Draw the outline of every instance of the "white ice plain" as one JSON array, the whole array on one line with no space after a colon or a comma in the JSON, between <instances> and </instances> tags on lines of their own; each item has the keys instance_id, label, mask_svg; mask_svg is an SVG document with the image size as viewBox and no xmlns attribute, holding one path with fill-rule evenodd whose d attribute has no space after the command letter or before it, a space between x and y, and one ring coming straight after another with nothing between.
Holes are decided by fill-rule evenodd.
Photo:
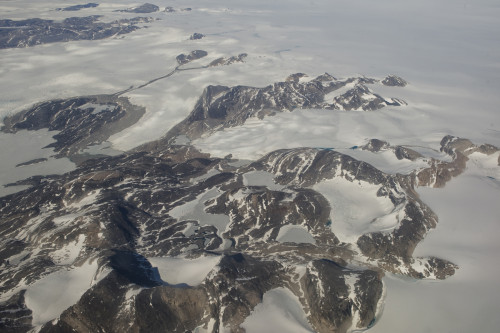
<instances>
[{"instance_id":1,"label":"white ice plain","mask_svg":"<svg viewBox=\"0 0 500 333\"><path fill-rule=\"evenodd\" d=\"M161 278L163 281L173 285L182 284L193 286L199 285L214 268L219 262L221 258L220 256L204 256L194 259L163 257L154 257L148 258L149 262L155 267L157 267Z\"/></svg>"},{"instance_id":2,"label":"white ice plain","mask_svg":"<svg viewBox=\"0 0 500 333\"><path fill-rule=\"evenodd\" d=\"M44 147L56 141L51 137L58 132L43 129L36 131L20 131L14 134L0 133L0 197L6 195L25 189L27 186L13 186L5 187L5 185L37 175L41 175L58 174L68 172L75 168L75 164L66 158L61 158L57 159L53 157L54 153L53 149ZM20 164L42 158L47 160L34 164L18 166Z\"/></svg>"},{"instance_id":3,"label":"white ice plain","mask_svg":"<svg viewBox=\"0 0 500 333\"><path fill-rule=\"evenodd\" d=\"M500 275L500 243L498 239L500 208L500 167L490 169L493 158L478 158L478 154L472 154L469 170L449 183L442 189L419 188L418 192L439 217L439 225L416 247L415 256L426 256L431 255L450 260L460 267L454 276L444 281L429 281L405 280L390 275L383 279L387 288L387 297L383 314L377 324L370 330L376 333L391 332L496 332L500 324L500 319L497 314L500 302L500 283L498 279Z\"/></svg>"},{"instance_id":4,"label":"white ice plain","mask_svg":"<svg viewBox=\"0 0 500 333\"><path fill-rule=\"evenodd\" d=\"M390 231L398 225L398 218L389 214L396 210L390 199L385 197L378 197L376 194L380 187L366 182L351 182L341 177L323 181L315 185L313 189L322 194L329 202L331 209L331 229L341 242L356 244L357 239L362 235L369 232Z\"/></svg>"},{"instance_id":5,"label":"white ice plain","mask_svg":"<svg viewBox=\"0 0 500 333\"><path fill-rule=\"evenodd\" d=\"M309 232L305 226L295 225L286 225L281 227L278 234L276 238L277 241L283 243L289 242L294 243L303 243L314 244L316 243L314 238Z\"/></svg>"},{"instance_id":6,"label":"white ice plain","mask_svg":"<svg viewBox=\"0 0 500 333\"><path fill-rule=\"evenodd\" d=\"M267 333L286 332L303 333L314 332L307 320L306 315L297 297L290 291L284 288L277 288L269 291L264 294L262 303L256 306L250 315L243 323L241 327L245 328L248 333Z\"/></svg>"},{"instance_id":7,"label":"white ice plain","mask_svg":"<svg viewBox=\"0 0 500 333\"><path fill-rule=\"evenodd\" d=\"M25 299L27 307L32 310L33 319L32 324L35 326L41 325L60 316L62 312L72 305L76 303L87 289L92 285L98 266L96 261L85 263L81 266L58 271L44 277L28 287L25 295Z\"/></svg>"},{"instance_id":8,"label":"white ice plain","mask_svg":"<svg viewBox=\"0 0 500 333\"><path fill-rule=\"evenodd\" d=\"M344 0L334 2L273 2L257 1L247 4L212 1L207 11L207 3L194 1L189 15L171 15L159 12L150 15L160 19L147 28L116 39L49 44L33 48L2 50L1 74L6 84L0 92L0 115L11 113L43 100L99 93L111 93L144 83L171 71L176 66L175 55L195 49L205 49L210 57L195 62L192 67L207 64L212 58L245 52L250 55L243 64L181 72L128 95L135 103L146 106L148 112L136 125L111 138L117 149L125 149L159 137L189 113L204 87L210 84L264 86L286 78L290 74L300 71L312 76L327 72L340 77L359 75L381 78L394 72L409 81L410 85L402 89L377 87L376 92L405 99L410 105L404 108L386 108L375 122L357 113L349 113L331 134L342 139L344 134L357 139L349 144L358 144L365 138L382 137L394 144L420 142L431 143L445 134L453 134L499 145L498 119L493 111L498 101L495 84L498 80L498 61L494 56L500 47L495 42L499 23L496 19L499 10L494 1L482 0L465 5L448 0L437 3L429 0L404 4L395 0L363 1L362 7ZM36 11L25 10L31 1L19 1L19 7L6 12L15 17L37 15ZM100 12L108 20L132 15L113 12L116 7L102 6ZM187 40L195 30L208 36L200 41ZM126 7L133 2L121 1L116 6ZM261 142L257 150L267 146L268 142ZM131 57L131 50L140 50ZM91 14L83 11L75 15Z\"/></svg>"}]
</instances>

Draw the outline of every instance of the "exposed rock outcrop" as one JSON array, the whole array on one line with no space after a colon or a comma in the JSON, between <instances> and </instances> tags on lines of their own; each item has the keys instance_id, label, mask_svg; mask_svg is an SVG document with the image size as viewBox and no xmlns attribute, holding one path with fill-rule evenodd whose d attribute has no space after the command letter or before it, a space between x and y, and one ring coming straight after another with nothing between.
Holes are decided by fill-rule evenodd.
<instances>
[{"instance_id":1,"label":"exposed rock outcrop","mask_svg":"<svg viewBox=\"0 0 500 333\"><path fill-rule=\"evenodd\" d=\"M50 145L60 156L71 157L80 154L82 150L91 145L99 144L106 140L112 135L130 126L139 120L145 112L145 108L132 105L127 98L110 95L95 95L93 96L85 96L60 100L56 100L40 103L28 109L14 115L4 118L4 125L1 130L7 133L14 133L20 130L37 130L46 128L51 131L59 131L53 138L57 141Z\"/></svg>"},{"instance_id":2,"label":"exposed rock outcrop","mask_svg":"<svg viewBox=\"0 0 500 333\"><path fill-rule=\"evenodd\" d=\"M398 76L394 75L390 75L383 79L381 83L387 86L395 86L404 87L408 84L407 83L405 80Z\"/></svg>"},{"instance_id":3,"label":"exposed rock outcrop","mask_svg":"<svg viewBox=\"0 0 500 333\"><path fill-rule=\"evenodd\" d=\"M339 80L326 73L311 80L300 81L307 76L302 73L290 75L285 82L278 82L263 88L259 88L244 86L229 87L225 86L208 86L203 93L189 116L167 133L165 140L169 140L181 134L193 139L224 128L237 126L243 124L248 118L255 117L261 118L268 115L272 115L276 112L292 111L297 108L312 108L350 111L354 110L363 111L373 111L388 106L399 106L406 105L406 102L396 98L385 98L371 91L365 84L374 84L376 80L362 77ZM353 87L329 100L329 94L348 85ZM217 59L208 66L214 66L228 63L223 59ZM240 61L245 55L241 55L236 58L230 58L229 61ZM182 64L188 57L183 55L177 60Z\"/></svg>"},{"instance_id":4,"label":"exposed rock outcrop","mask_svg":"<svg viewBox=\"0 0 500 333\"><path fill-rule=\"evenodd\" d=\"M61 22L36 18L16 21L7 19L0 20L0 25L6 29L0 29L0 49L28 47L49 43L73 41L78 40L96 40L103 39L118 35L130 33L140 28L138 25L151 22L150 18L139 17L130 19L123 19L108 23L99 21L99 16L89 16L85 17L73 17L65 19Z\"/></svg>"}]
</instances>

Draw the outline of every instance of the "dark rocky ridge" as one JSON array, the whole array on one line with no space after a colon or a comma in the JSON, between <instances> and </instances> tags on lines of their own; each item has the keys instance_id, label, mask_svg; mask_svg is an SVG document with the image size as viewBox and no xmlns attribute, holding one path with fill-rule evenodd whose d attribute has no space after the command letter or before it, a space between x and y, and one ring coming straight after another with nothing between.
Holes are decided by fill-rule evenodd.
<instances>
[{"instance_id":1,"label":"dark rocky ridge","mask_svg":"<svg viewBox=\"0 0 500 333\"><path fill-rule=\"evenodd\" d=\"M24 297L26 291L20 291L12 296L6 303L0 305L0 331L8 333L25 332L31 329L31 310L26 307Z\"/></svg>"},{"instance_id":2,"label":"dark rocky ridge","mask_svg":"<svg viewBox=\"0 0 500 333\"><path fill-rule=\"evenodd\" d=\"M65 19L61 22L36 18L16 21L7 19L0 19L0 49L11 48L29 47L48 43L63 42L81 40L96 40L108 38L117 35L127 34L139 29L138 25L151 22L151 18L138 17L130 19L123 19L108 23L99 21L99 16L89 16L85 17L73 17Z\"/></svg>"},{"instance_id":3,"label":"dark rocky ridge","mask_svg":"<svg viewBox=\"0 0 500 333\"><path fill-rule=\"evenodd\" d=\"M81 234L86 235L86 246L73 264L77 266L87 260L99 260L99 266L113 268L112 273L88 290L78 303L64 312L57 324L47 324L41 332L52 332L73 329L80 331L104 330L114 332L130 324L139 329L169 329L179 327L190 329L208 322L209 318L214 318L223 325L239 331L238 326L261 300L265 291L282 286L294 288L293 275L276 257L271 247L259 253L249 248L251 243L260 244L265 238L258 231L246 243L242 238L226 251L222 251L220 238L232 237L197 222L177 220L167 214L170 209L194 198L208 189L216 187L221 189L241 186L236 173L228 172L213 176L201 182L192 183L188 180L216 167L223 167L225 161L208 158L189 147L178 146L154 154L140 153L84 162L76 171L40 183L31 189L0 200L0 212L5 218L0 225L0 233L3 239L15 239L19 246L13 247L2 241L1 248L14 250L4 255L4 266L0 278L4 283L1 293L14 290L20 278L30 284L42 276L58 270L61 264L51 251L76 241ZM149 256L172 256L180 254L194 245L199 250L191 250L192 255L199 255L206 251L216 251L225 255L219 265L218 273L209 276L199 288L165 286L158 278L145 258ZM125 294L131 285L146 287L133 301L130 315L125 315ZM55 218L83 210L88 212L64 226L54 224ZM304 211L311 199L304 196L288 204L290 211ZM199 224L199 230L190 236L182 235L187 223ZM314 212L309 210L310 215L290 216L289 221L294 224L305 218L314 220ZM95 201L89 201L86 205L77 204L96 191L100 192ZM18 230L25 230L28 224L38 236L34 238L32 234L19 235ZM335 246L334 236L329 230L319 228L318 233L330 233L332 240L326 243ZM33 251L44 247L45 241L54 245L53 250ZM297 251L309 251L298 244L289 244ZM19 263L8 259L27 253ZM271 208L275 203L268 200L269 214L275 214ZM230 254L248 248L248 254ZM212 299L209 303L196 301L204 298ZM302 255L290 260L300 263ZM157 318L153 322L146 319L153 315ZM152 303L141 301L152 298L156 300ZM248 204L261 198L257 195ZM276 228L270 218L267 223ZM14 306L9 300L4 306ZM111 317L115 326L109 327ZM287 194L275 193L282 198ZM258 226L249 227L257 230Z\"/></svg>"},{"instance_id":4,"label":"dark rocky ridge","mask_svg":"<svg viewBox=\"0 0 500 333\"><path fill-rule=\"evenodd\" d=\"M385 174L368 164L334 151L303 148L304 149L279 150L269 154L247 167L250 169L267 171L275 175L274 179L277 183L290 186L310 187L323 180L341 177L352 182L361 181L380 186L376 196L389 198L394 206L393 212L401 211L403 217L393 231L388 233L377 232L363 235L357 240L357 245L364 255L378 262L378 266L387 271L403 274L407 270L409 275L421 278L426 274L444 276L439 272L434 272L432 267L423 275L414 270L415 259L411 257L416 246L424 237L428 231L437 225L437 216L420 200L413 187L416 182L414 173L407 176ZM447 267L448 272L454 271L453 264L443 261L443 265Z\"/></svg>"},{"instance_id":5,"label":"dark rocky ridge","mask_svg":"<svg viewBox=\"0 0 500 333\"><path fill-rule=\"evenodd\" d=\"M412 190L413 176L387 175L369 165L334 151L314 149L297 149L276 151L248 166L237 170L224 160L211 158L187 146L166 146L163 151L141 152L85 162L75 171L38 182L32 189L0 199L0 212L4 218L0 226L3 241L0 247L4 264L0 277L3 283L2 294L15 289L20 278L31 284L41 276L57 271L60 264L49 248L36 252L49 242L57 249L76 241L81 234L86 235L86 246L72 265L78 265L88 260L99 260L99 266L113 268L112 273L89 289L79 302L64 312L56 324L48 323L41 331L48 332L73 329L78 331L103 330L114 332L131 325L139 330L170 329L175 326L189 331L200 325L208 325L210 319L237 332L241 323L261 300L264 292L282 286L294 292L311 314L308 320L318 332L366 327L375 320L376 306L382 292L380 278L384 270L419 278L428 277L444 278L454 273L456 266L438 258L412 258L411 254L415 246L436 223L437 218ZM340 244L328 226L329 205L320 194L309 188L317 182L341 176L353 182L362 181L380 185L379 195L389 197L395 206L402 206L407 217L391 234L374 233L363 235L356 244L369 261L361 263L367 270L351 271L342 266L353 258L360 263L352 244ZM222 255L221 262L202 284L194 287L165 285L146 258L152 256L175 256L184 253L197 257L207 253ZM231 222L225 232L199 221L178 219L168 215L170 210L212 189L218 189L213 198L205 201L206 213L227 215ZM317 244L278 243L276 237L280 228L287 224L305 225ZM241 176L255 170L262 170L275 174L275 181L286 186L281 190L271 190L263 186L243 186ZM84 211L83 215L63 227L54 225L55 218ZM470 148L466 141L444 138L444 149ZM131 299L125 299L128 290L139 287L146 288ZM308 271L301 277L295 273L295 265L308 265ZM205 180L191 181L211 170L221 170ZM189 223L198 227L190 236L184 232ZM29 226L38 235L17 232ZM23 253L27 254L19 263L9 259L19 257ZM355 311L359 311L359 322L352 323ZM96 197L84 205L78 204L90 196ZM8 301L2 306L13 307L16 301ZM492 152L495 147L485 146L481 150ZM414 268L414 264L426 266L424 271ZM222 245L225 240L231 241L229 248ZM116 327L109 327L110 317ZM199 303L195 299L209 299Z\"/></svg>"},{"instance_id":6,"label":"dark rocky ridge","mask_svg":"<svg viewBox=\"0 0 500 333\"><path fill-rule=\"evenodd\" d=\"M464 172L469 159L468 156L476 152L488 155L494 154L500 150L496 147L489 144L485 144L478 146L474 144L469 140L448 135L441 140L441 151L446 153L452 157L452 162L446 162L433 159L429 168L420 171L416 176L418 185L421 186L444 187L448 181ZM498 165L500 166L500 159L499 157Z\"/></svg>"},{"instance_id":7,"label":"dark rocky ridge","mask_svg":"<svg viewBox=\"0 0 500 333\"><path fill-rule=\"evenodd\" d=\"M251 116L263 117L281 111L292 111L295 107L308 108L320 108L335 109L336 105L324 101L326 94L349 84L358 82L355 88L368 82L373 84L376 80L364 78L352 78L344 80L337 80L332 75L325 74L304 83L299 82L306 74L293 74L285 81L263 88L210 86L206 88L202 96L189 116L169 131L164 138L156 143L147 144L137 150L152 149L155 145L162 146L169 143L179 135L185 135L191 139L197 138L203 134L227 127L241 125ZM120 93L112 95L100 95L76 97L62 100L54 100L40 103L19 113L5 118L2 131L12 133L22 130L38 130L43 128L61 132L54 135L56 142L51 145L60 157L68 157L78 163L92 156L85 155L82 151L89 146L102 143L112 135L119 132L137 122L145 112L144 108L132 104ZM236 56L216 59L205 67L222 66L244 61L248 54L243 53ZM180 66L208 55L204 50L196 50L187 54L182 54L177 57ZM352 89L339 97L351 94ZM367 104L374 103L371 97Z\"/></svg>"},{"instance_id":8,"label":"dark rocky ridge","mask_svg":"<svg viewBox=\"0 0 500 333\"><path fill-rule=\"evenodd\" d=\"M311 314L310 321L317 330L323 332L345 332L350 328L366 328L375 317L377 305L377 301L382 296L383 287L380 277L375 271L356 271L347 269L330 260L314 260L308 266L302 282L304 286L305 295L310 305ZM357 311L361 319L358 323L352 323L353 314ZM350 279L355 279L355 284L346 283ZM351 298L350 291L355 297Z\"/></svg>"},{"instance_id":9,"label":"dark rocky ridge","mask_svg":"<svg viewBox=\"0 0 500 333\"><path fill-rule=\"evenodd\" d=\"M179 64L179 65L183 65L195 60L202 58L208 55L207 51L201 50L196 50L192 51L188 54L181 54L176 57L176 59Z\"/></svg>"},{"instance_id":10,"label":"dark rocky ridge","mask_svg":"<svg viewBox=\"0 0 500 333\"><path fill-rule=\"evenodd\" d=\"M200 33L194 33L190 36L190 40L197 40L201 39L205 37L205 35Z\"/></svg>"},{"instance_id":11,"label":"dark rocky ridge","mask_svg":"<svg viewBox=\"0 0 500 333\"><path fill-rule=\"evenodd\" d=\"M371 139L368 143L361 147L360 148L364 150L370 151L375 153L388 150L392 150L397 158L399 160L406 159L412 161L416 161L416 160L424 157L421 154L412 149L408 147L402 146L391 146L388 142L376 139Z\"/></svg>"},{"instance_id":12,"label":"dark rocky ridge","mask_svg":"<svg viewBox=\"0 0 500 333\"><path fill-rule=\"evenodd\" d=\"M387 86L395 86L404 87L408 84L407 83L405 80L398 76L392 75L388 75L383 81L382 79L382 84L386 85Z\"/></svg>"},{"instance_id":13,"label":"dark rocky ridge","mask_svg":"<svg viewBox=\"0 0 500 333\"><path fill-rule=\"evenodd\" d=\"M228 58L223 58L225 57L218 58L212 61L208 66L209 67L224 66L239 62L244 62L244 59L248 56L246 53L242 53L237 56L232 56Z\"/></svg>"},{"instance_id":14,"label":"dark rocky ridge","mask_svg":"<svg viewBox=\"0 0 500 333\"><path fill-rule=\"evenodd\" d=\"M277 150L245 167L232 167L229 160L210 157L189 146L171 145L163 139L119 156L83 161L76 170L60 176L34 177L27 180L33 188L0 199L0 248L2 309L17 309L19 316L1 322L5 329L25 332L30 329L31 314L22 297L26 286L51 273L80 266L89 261L98 263L98 272L108 272L103 278L92 284L78 302L64 311L57 322L47 322L40 332L91 331L191 331L200 325L216 333L223 326L234 332L242 332L240 325L268 290L283 287L293 292L307 311L309 321L316 331L325 332L367 328L376 320L377 308L383 289L381 280L384 270L416 278L445 278L455 273L456 265L437 258L412 258L414 248L437 223L437 217L420 199L413 187L420 185L437 186L430 179L448 179L435 174L456 175L457 163L467 163L466 156L474 151L489 154L499 150L491 145L476 146L466 139L444 137L441 149L453 158L453 162L430 161L429 167L409 175L392 175L384 173L370 165L333 150L304 148ZM376 80L365 78L338 80L327 74L306 82L304 73L289 76L286 81L264 88L238 87L209 87L211 97L204 95L190 117L180 124L189 129L196 121L191 116L205 112L211 117L223 119L222 126L229 126L228 119L239 120L270 102L271 110L328 105L324 95L348 84L359 85L374 84ZM43 103L5 120L5 131L46 128L57 129L78 140L70 141L63 136L54 144L61 154L71 155L87 144L90 137L81 134L99 132L103 121L109 126L128 126L121 119L134 116L126 98L99 95ZM365 233L354 243L340 243L329 220L331 207L325 197L311 188L319 182L340 177L354 184L366 182L379 188L375 196L389 199L401 217L396 228L389 232ZM172 285L162 280L147 258L181 256L193 258L220 255L220 262L198 286ZM198 219L179 217L172 210L199 200L204 213L229 221L226 227L207 223L203 216ZM276 241L284 225L302 226L314 239L314 244ZM379 140L372 140L362 148L374 151L393 150L396 156L410 160L421 158L415 151ZM269 172L281 189L244 185L244 175L256 171ZM85 243L71 263L56 252L78 241L83 234ZM365 269L353 270L345 268L348 262ZM367 104L378 97L366 98ZM268 93L259 99L254 97L260 94Z\"/></svg>"},{"instance_id":15,"label":"dark rocky ridge","mask_svg":"<svg viewBox=\"0 0 500 333\"><path fill-rule=\"evenodd\" d=\"M21 163L17 164L16 167L19 167L31 165L47 161L47 158L38 158L36 159L35 159Z\"/></svg>"},{"instance_id":16,"label":"dark rocky ridge","mask_svg":"<svg viewBox=\"0 0 500 333\"><path fill-rule=\"evenodd\" d=\"M53 138L57 141L50 145L60 157L70 157L78 161L80 152L90 145L102 143L112 135L119 132L137 122L145 112L145 108L132 105L127 98L113 95L96 95L92 96L85 96L61 100L56 100L40 103L31 108L11 116L4 118L4 125L1 130L7 133L14 133L20 130L37 130L46 128L52 131L59 131Z\"/></svg>"},{"instance_id":17,"label":"dark rocky ridge","mask_svg":"<svg viewBox=\"0 0 500 333\"><path fill-rule=\"evenodd\" d=\"M58 8L57 10L64 11L78 11L82 9L90 8L94 8L99 6L99 4L97 3L86 3L88 4L79 5L75 5L62 8Z\"/></svg>"},{"instance_id":18,"label":"dark rocky ridge","mask_svg":"<svg viewBox=\"0 0 500 333\"><path fill-rule=\"evenodd\" d=\"M194 140L205 134L228 127L234 127L242 124L250 117L263 117L277 112L292 111L297 108L307 108L341 110L347 111L354 110L373 111L388 106L396 106L407 105L404 101L394 98L385 98L371 91L366 85L377 83L375 79L363 78L350 78L343 80L338 80L329 74L325 74L311 80L302 82L299 80L307 75L301 73L292 75L284 82L278 82L263 88L259 88L243 86L230 87L224 86L207 86L191 114L184 120L167 133L166 140L170 140L178 135L185 135ZM328 94L349 84L353 84L353 88L336 97L331 101L325 99ZM210 65L217 65L224 61L217 59Z\"/></svg>"},{"instance_id":19,"label":"dark rocky ridge","mask_svg":"<svg viewBox=\"0 0 500 333\"><path fill-rule=\"evenodd\" d=\"M156 5L149 3L145 3L141 5L140 6L123 10L119 10L120 12L137 13L143 14L146 13L151 13L159 11L159 7Z\"/></svg>"}]
</instances>

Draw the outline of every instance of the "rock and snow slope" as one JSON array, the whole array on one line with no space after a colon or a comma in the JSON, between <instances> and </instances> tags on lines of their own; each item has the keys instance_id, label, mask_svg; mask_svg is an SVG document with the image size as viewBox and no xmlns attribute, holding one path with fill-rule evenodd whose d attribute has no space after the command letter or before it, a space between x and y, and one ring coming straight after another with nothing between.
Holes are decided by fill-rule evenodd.
<instances>
[{"instance_id":1,"label":"rock and snow slope","mask_svg":"<svg viewBox=\"0 0 500 333\"><path fill-rule=\"evenodd\" d=\"M421 279L399 295L418 300L440 296L441 308L449 307L457 318L471 312L470 327L488 330L484 315L462 305L459 290L473 290L477 281L483 282L481 306L490 310L498 307L490 291L499 285L489 277L496 271L486 268L493 243L482 244L486 235L495 235L494 198L498 197L498 150L482 141L500 145L496 127L495 52L499 47L490 31L498 31L497 8L484 0L462 7L450 1L401 5L391 0L374 2L354 10L352 2L296 3L258 2L230 4L215 1L209 5L195 1L187 8L123 1L82 7L78 12L53 11L69 5L58 1L39 3L23 0L1 4L5 18L17 21L40 17L35 23L47 25L48 44L2 50L2 84L0 110L10 142L27 130L56 130L43 153L31 149L2 170L8 183L39 175L15 184L32 188L1 199L1 285L0 324L3 330L25 331L36 324L41 331L187 331L259 331L258 321L263 311L295 317L285 326L307 331L353 331L377 325L372 330L401 331L397 318L411 319L394 308L395 292L403 283L397 276L434 280L454 276L441 283L427 284ZM456 197L461 209L482 214L450 214L440 196L455 198L447 189L467 178L467 188L486 194ZM434 323L413 322L416 331L448 328L450 315L427 316L422 302L413 304L411 318L430 317ZM105 35L85 40L94 27L70 27L83 30L67 43L71 30L56 36L72 16L83 17L72 21L100 25ZM457 231L450 220L459 221L468 250L447 241ZM63 296L51 290L56 280L72 290ZM149 13L134 26L125 26L136 18L135 9ZM105 157L111 147L123 151L139 147L119 156ZM481 227L464 229L466 215ZM78 166L55 165L67 156ZM115 27L124 32L99 40ZM3 33L25 34L24 26ZM42 299L54 300L47 309L40 306ZM438 247L425 243L436 234ZM195 31L204 34L202 39L190 39ZM453 295L453 306L445 302L446 294ZM477 294L467 292L467 300L472 303ZM31 41L36 42L39 30L33 29ZM384 317L379 314L387 293ZM371 77L350 76L358 71ZM446 8L446 21L438 13ZM385 74L395 71L405 78ZM281 313L274 304L283 304Z\"/></svg>"},{"instance_id":2,"label":"rock and snow slope","mask_svg":"<svg viewBox=\"0 0 500 333\"><path fill-rule=\"evenodd\" d=\"M432 256L413 258L414 249L437 223L437 217L415 192L415 187L421 185L440 187L463 171L470 159L488 161L485 165L495 170L499 149L490 145L476 146L468 140L446 136L441 142L441 151L451 156L447 162L427 157L425 168L418 164L422 156L411 149L373 140L362 148L374 154L383 149L393 152L397 158L417 162L415 170L408 174L390 174L332 149L318 148L283 149L272 152L251 163L236 167L230 158L213 158L189 146L167 144L164 138L122 155L85 160L76 170L63 175L32 178L22 183L31 184L32 188L0 199L3 270L1 274L4 307L29 307L33 324L48 332L67 329L115 331L122 328L164 330L193 329L200 326L238 331L266 292L284 287L296 296L306 312L309 324L317 332L366 328L375 322L379 303L384 292L381 279L385 271L415 278L443 279L455 273L456 264ZM54 288L54 278L74 291L62 298ZM39 302L48 296L54 297L53 308L41 310ZM22 322L15 316L2 324L11 329ZM5 123L14 128L23 119L22 115L13 117ZM289 236L292 228L304 230L307 236ZM46 114L42 107L30 112L30 118ZM156 303L144 304L144 297L158 298ZM72 115L72 109L63 109L57 116ZM96 319L103 306L107 316ZM154 311L157 320L152 324L148 319ZM162 307L169 308L167 312L156 313Z\"/></svg>"}]
</instances>

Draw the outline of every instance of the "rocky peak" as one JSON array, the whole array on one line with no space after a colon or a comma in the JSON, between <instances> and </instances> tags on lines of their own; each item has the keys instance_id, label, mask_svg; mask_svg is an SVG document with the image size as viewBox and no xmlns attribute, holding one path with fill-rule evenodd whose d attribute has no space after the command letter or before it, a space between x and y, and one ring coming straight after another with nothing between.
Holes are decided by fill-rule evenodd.
<instances>
[{"instance_id":1,"label":"rocky peak","mask_svg":"<svg viewBox=\"0 0 500 333\"><path fill-rule=\"evenodd\" d=\"M387 86L393 86L404 87L408 84L407 83L405 80L398 76L394 75L390 75L388 76L382 80L382 84L386 85Z\"/></svg>"}]
</instances>

